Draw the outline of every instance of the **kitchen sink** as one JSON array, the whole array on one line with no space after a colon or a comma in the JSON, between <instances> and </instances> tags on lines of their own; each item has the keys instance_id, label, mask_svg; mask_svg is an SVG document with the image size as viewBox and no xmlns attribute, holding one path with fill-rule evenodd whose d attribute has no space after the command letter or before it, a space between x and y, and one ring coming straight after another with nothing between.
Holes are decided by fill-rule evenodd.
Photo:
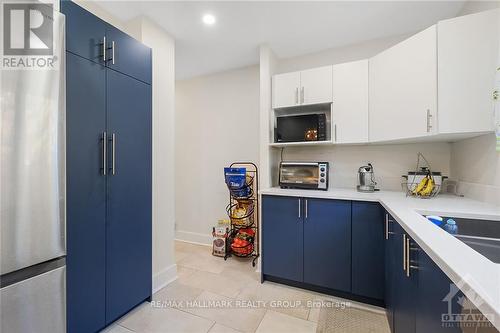
<instances>
[{"instance_id":1,"label":"kitchen sink","mask_svg":"<svg viewBox=\"0 0 500 333\"><path fill-rule=\"evenodd\" d=\"M451 218L455 221L458 228L457 234L452 235L493 262L500 264L500 221L483 220L466 218L448 217L443 217L443 226L447 220Z\"/></svg>"},{"instance_id":2,"label":"kitchen sink","mask_svg":"<svg viewBox=\"0 0 500 333\"><path fill-rule=\"evenodd\" d=\"M467 245L487 258L492 261L500 264L500 239L496 239L475 237L456 235L456 238L460 240Z\"/></svg>"}]
</instances>

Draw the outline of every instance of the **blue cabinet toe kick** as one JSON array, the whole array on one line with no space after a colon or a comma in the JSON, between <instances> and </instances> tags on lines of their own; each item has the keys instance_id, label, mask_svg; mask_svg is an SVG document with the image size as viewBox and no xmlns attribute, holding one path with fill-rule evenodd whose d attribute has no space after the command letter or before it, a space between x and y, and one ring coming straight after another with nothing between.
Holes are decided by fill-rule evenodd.
<instances>
[{"instance_id":1,"label":"blue cabinet toe kick","mask_svg":"<svg viewBox=\"0 0 500 333\"><path fill-rule=\"evenodd\" d=\"M308 290L321 293L332 296L345 299L347 301L351 300L352 301L359 302L372 305L381 307L385 307L385 303L383 300L377 299L361 296L346 292L310 284L281 278L270 275L262 274L262 282L267 281L286 285L294 287Z\"/></svg>"}]
</instances>

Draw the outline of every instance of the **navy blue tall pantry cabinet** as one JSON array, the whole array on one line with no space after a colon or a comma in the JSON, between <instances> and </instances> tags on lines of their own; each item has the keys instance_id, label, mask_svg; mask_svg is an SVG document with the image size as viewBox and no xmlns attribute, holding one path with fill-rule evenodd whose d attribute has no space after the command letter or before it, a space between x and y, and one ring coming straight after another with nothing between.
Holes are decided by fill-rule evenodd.
<instances>
[{"instance_id":1,"label":"navy blue tall pantry cabinet","mask_svg":"<svg viewBox=\"0 0 500 333\"><path fill-rule=\"evenodd\" d=\"M67 332L96 332L112 322L145 300L150 299L152 287L151 182L151 50L137 41L69 1L61 1L61 12L66 15L67 74L67 304Z\"/></svg>"}]
</instances>

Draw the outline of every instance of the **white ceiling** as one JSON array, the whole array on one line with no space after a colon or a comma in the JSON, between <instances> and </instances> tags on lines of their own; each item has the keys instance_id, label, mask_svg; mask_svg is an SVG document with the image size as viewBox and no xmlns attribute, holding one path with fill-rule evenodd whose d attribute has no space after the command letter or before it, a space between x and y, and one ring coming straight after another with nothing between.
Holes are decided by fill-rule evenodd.
<instances>
[{"instance_id":1,"label":"white ceiling","mask_svg":"<svg viewBox=\"0 0 500 333\"><path fill-rule=\"evenodd\" d=\"M259 63L258 46L263 43L269 44L279 58L293 57L331 48L391 36L414 32L425 28L442 19L457 16L465 1L325 1L321 2L305 1L220 1L216 2L200 1L105 1L98 4L121 20L128 20L140 15L145 15L160 25L176 39L176 79L182 79ZM211 13L217 17L217 23L213 26L205 26L200 19L204 13Z\"/></svg>"}]
</instances>

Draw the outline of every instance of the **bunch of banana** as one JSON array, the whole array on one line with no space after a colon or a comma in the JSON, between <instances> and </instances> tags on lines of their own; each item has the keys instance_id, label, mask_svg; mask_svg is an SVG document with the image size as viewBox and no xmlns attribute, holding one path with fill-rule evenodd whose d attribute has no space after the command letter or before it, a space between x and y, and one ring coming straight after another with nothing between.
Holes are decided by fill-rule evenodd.
<instances>
[{"instance_id":1,"label":"bunch of banana","mask_svg":"<svg viewBox=\"0 0 500 333\"><path fill-rule=\"evenodd\" d=\"M413 191L414 196L415 195L424 196L430 196L434 190L435 186L433 178L429 175L425 176L422 180L416 187Z\"/></svg>"}]
</instances>

